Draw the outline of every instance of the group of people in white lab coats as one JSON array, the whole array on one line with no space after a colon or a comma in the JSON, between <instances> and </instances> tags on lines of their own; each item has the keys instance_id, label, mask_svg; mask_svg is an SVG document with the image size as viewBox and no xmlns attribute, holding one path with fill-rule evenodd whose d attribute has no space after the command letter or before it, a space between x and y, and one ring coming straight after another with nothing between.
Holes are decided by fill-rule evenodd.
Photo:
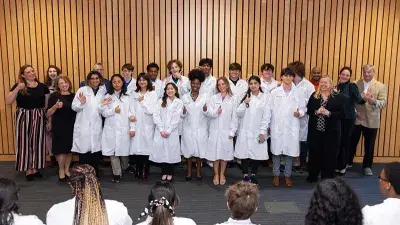
<instances>
[{"instance_id":1,"label":"group of people in white lab coats","mask_svg":"<svg viewBox=\"0 0 400 225\"><path fill-rule=\"evenodd\" d=\"M309 87L314 85L302 78L297 81L295 66L283 69L281 75L282 83L278 84L273 78L274 67L270 64L262 65L262 77L252 76L246 81L241 78L241 65L235 62L229 65L229 77L214 78L211 74L212 60L207 58L199 61L200 69L191 70L186 78L182 73L182 62L172 59L167 66L170 74L162 81L157 79L159 67L154 62L147 67L147 74L139 74L137 79L132 78L134 67L130 64L125 64L122 68L122 75L116 74L111 77L108 89L103 84L103 78L99 72L93 70L87 77L87 85L78 90L71 106L77 113L74 131L73 152L79 153L79 163L92 165L96 170L101 156L110 156L113 174L113 182L119 182L125 169L134 172L136 178L146 180L149 172L149 161L157 163L161 166L163 180L169 181L173 179L174 164L181 162L181 155L185 158L188 165L186 180L192 180L192 163L195 157L196 165L196 179L201 181L201 160L205 159L212 163L214 172L213 183L224 185L226 181L225 173L228 162L237 158L242 162L243 180L257 183L256 175L260 161L272 158L274 175L273 185L278 186L281 160L279 156L284 155L286 161L285 178L286 186L291 187L292 158L300 155L300 142L306 137L307 125L306 104L312 92ZM266 141L269 137L271 145L270 150ZM103 127L102 117L105 118Z\"/></svg>"}]
</instances>

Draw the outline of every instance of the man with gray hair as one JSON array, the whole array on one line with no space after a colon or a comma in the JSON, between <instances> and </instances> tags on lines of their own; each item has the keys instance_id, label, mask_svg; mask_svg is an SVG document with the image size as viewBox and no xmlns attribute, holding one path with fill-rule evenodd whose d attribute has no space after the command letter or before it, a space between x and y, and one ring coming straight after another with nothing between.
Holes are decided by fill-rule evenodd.
<instances>
[{"instance_id":1,"label":"man with gray hair","mask_svg":"<svg viewBox=\"0 0 400 225\"><path fill-rule=\"evenodd\" d=\"M375 142L378 130L380 127L380 111L387 105L387 86L373 78L375 73L375 68L372 64L367 64L362 67L363 73L363 79L358 80L356 83L361 95L366 102L365 104L356 104L356 117L355 126L352 134L350 148L348 166L346 167L351 167L359 140L362 134L364 137L364 152L363 164L364 174L371 177L373 174L371 169L373 161Z\"/></svg>"}]
</instances>

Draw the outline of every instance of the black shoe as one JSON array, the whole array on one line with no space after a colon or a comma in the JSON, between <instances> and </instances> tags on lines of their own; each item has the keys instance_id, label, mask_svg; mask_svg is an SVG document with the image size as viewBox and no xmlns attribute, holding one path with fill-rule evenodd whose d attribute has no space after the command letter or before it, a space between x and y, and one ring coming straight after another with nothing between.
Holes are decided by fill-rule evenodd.
<instances>
[{"instance_id":1,"label":"black shoe","mask_svg":"<svg viewBox=\"0 0 400 225\"><path fill-rule=\"evenodd\" d=\"M254 184L258 185L258 182L254 174L250 176L250 182Z\"/></svg>"},{"instance_id":2,"label":"black shoe","mask_svg":"<svg viewBox=\"0 0 400 225\"><path fill-rule=\"evenodd\" d=\"M68 180L66 175L64 178L59 178L59 182L62 183L66 183Z\"/></svg>"},{"instance_id":3,"label":"black shoe","mask_svg":"<svg viewBox=\"0 0 400 225\"><path fill-rule=\"evenodd\" d=\"M36 178L39 178L40 179L44 177L42 175L39 171L35 173L32 175Z\"/></svg>"},{"instance_id":4,"label":"black shoe","mask_svg":"<svg viewBox=\"0 0 400 225\"><path fill-rule=\"evenodd\" d=\"M112 182L115 183L119 183L121 179L121 175L113 175L113 177Z\"/></svg>"},{"instance_id":5,"label":"black shoe","mask_svg":"<svg viewBox=\"0 0 400 225\"><path fill-rule=\"evenodd\" d=\"M185 176L185 180L187 181L191 181L192 180L192 176Z\"/></svg>"},{"instance_id":6,"label":"black shoe","mask_svg":"<svg viewBox=\"0 0 400 225\"><path fill-rule=\"evenodd\" d=\"M34 181L35 179L34 175L32 174L28 174L30 175L26 175L26 180L29 181Z\"/></svg>"}]
</instances>

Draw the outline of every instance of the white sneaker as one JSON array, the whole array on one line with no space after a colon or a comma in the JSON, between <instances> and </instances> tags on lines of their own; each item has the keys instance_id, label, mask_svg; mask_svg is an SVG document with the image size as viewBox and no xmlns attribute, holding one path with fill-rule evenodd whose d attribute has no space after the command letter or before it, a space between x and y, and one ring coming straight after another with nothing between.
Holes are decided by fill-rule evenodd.
<instances>
[{"instance_id":1,"label":"white sneaker","mask_svg":"<svg viewBox=\"0 0 400 225\"><path fill-rule=\"evenodd\" d=\"M339 171L342 175L343 174L346 173L346 168Z\"/></svg>"},{"instance_id":2,"label":"white sneaker","mask_svg":"<svg viewBox=\"0 0 400 225\"><path fill-rule=\"evenodd\" d=\"M369 167L365 168L364 169L364 174L367 176L372 176L373 174L372 170L370 169L372 168L367 168Z\"/></svg>"},{"instance_id":3,"label":"white sneaker","mask_svg":"<svg viewBox=\"0 0 400 225\"><path fill-rule=\"evenodd\" d=\"M352 168L352 165L349 165L349 164L345 167L348 168Z\"/></svg>"},{"instance_id":4,"label":"white sneaker","mask_svg":"<svg viewBox=\"0 0 400 225\"><path fill-rule=\"evenodd\" d=\"M213 168L213 162L209 161L207 161L208 166L212 168Z\"/></svg>"}]
</instances>

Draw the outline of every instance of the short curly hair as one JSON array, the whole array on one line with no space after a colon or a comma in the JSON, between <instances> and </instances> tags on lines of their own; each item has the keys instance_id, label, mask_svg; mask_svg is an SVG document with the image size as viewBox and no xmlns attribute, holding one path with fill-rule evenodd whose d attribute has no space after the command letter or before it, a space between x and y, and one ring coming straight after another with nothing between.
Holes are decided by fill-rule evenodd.
<instances>
[{"instance_id":1,"label":"short curly hair","mask_svg":"<svg viewBox=\"0 0 400 225\"><path fill-rule=\"evenodd\" d=\"M321 182L317 185L311 199L309 209L305 219L305 225L362 225L363 219L361 208L357 195L354 192L342 179L329 179Z\"/></svg>"},{"instance_id":2,"label":"short curly hair","mask_svg":"<svg viewBox=\"0 0 400 225\"><path fill-rule=\"evenodd\" d=\"M192 81L196 79L200 81L200 83L203 83L205 79L205 75L203 71L199 69L193 69L189 72L188 77L190 81Z\"/></svg>"}]
</instances>

